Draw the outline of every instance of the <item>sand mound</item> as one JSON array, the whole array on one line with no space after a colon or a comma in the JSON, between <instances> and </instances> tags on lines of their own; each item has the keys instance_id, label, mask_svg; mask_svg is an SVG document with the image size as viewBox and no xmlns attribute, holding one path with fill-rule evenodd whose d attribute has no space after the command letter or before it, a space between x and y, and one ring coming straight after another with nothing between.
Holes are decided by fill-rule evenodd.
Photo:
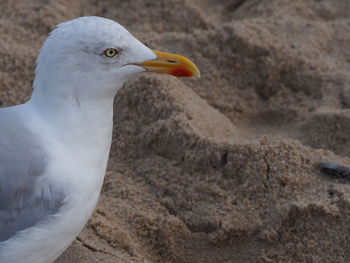
<instances>
[{"instance_id":1,"label":"sand mound","mask_svg":"<svg viewBox=\"0 0 350 263\"><path fill-rule=\"evenodd\" d=\"M43 40L56 23L83 15L98 15L114 19L123 24L141 40L154 48L180 53L190 57L202 70L201 80L180 80L164 76L142 75L120 90L115 105L115 128L109 168L98 208L88 225L70 248L57 262L211 262L347 262L349 257L350 191L348 184L322 174L319 170L319 161L332 161L350 165L350 139L348 133L350 113L350 3L345 0L262 0L186 0L162 1L137 0L129 1L60 1L3 1L0 24L0 105L5 106L25 101L30 93L35 58Z\"/></svg>"}]
</instances>

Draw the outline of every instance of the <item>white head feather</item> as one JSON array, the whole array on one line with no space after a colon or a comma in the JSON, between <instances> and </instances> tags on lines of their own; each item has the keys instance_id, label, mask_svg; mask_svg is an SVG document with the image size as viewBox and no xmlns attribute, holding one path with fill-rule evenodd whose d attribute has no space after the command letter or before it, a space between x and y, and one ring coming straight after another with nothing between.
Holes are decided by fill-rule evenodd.
<instances>
[{"instance_id":1,"label":"white head feather","mask_svg":"<svg viewBox=\"0 0 350 263\"><path fill-rule=\"evenodd\" d=\"M82 17L58 25L45 42L37 60L36 77L34 83L35 93L42 90L56 95L85 97L93 95L95 99L101 96L110 96L115 94L117 89L126 81L136 73L144 71L142 67L128 64L142 62L148 60L155 59L156 55L147 47L129 33L126 29L116 22L111 20L99 17ZM104 51L109 48L116 49L119 53L114 58L109 58L104 55Z\"/></svg>"}]
</instances>

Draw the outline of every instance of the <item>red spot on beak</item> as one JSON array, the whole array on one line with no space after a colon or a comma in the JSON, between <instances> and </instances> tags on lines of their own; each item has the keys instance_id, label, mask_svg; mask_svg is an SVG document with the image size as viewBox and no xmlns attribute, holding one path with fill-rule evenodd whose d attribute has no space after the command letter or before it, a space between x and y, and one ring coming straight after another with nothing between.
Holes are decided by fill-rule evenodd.
<instances>
[{"instance_id":1,"label":"red spot on beak","mask_svg":"<svg viewBox=\"0 0 350 263\"><path fill-rule=\"evenodd\" d=\"M193 73L189 70L182 68L175 68L171 70L171 75L172 75L176 77L189 77L193 76Z\"/></svg>"}]
</instances>

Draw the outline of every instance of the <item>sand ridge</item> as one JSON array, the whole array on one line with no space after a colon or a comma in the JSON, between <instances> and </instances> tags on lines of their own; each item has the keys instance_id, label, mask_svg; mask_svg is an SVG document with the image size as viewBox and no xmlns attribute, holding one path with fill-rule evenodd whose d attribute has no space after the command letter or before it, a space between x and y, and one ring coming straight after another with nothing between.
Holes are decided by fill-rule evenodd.
<instances>
[{"instance_id":1,"label":"sand ridge","mask_svg":"<svg viewBox=\"0 0 350 263\"><path fill-rule=\"evenodd\" d=\"M332 161L350 166L348 129L350 100L349 56L350 48L350 3L345 0L262 0L183 0L161 1L143 0L121 1L104 0L100 1L5 1L1 2L0 35L0 107L24 102L29 96L34 75L34 62L42 42L57 23L84 15L97 15L113 19L124 25L137 37L152 48L179 53L191 58L201 69L202 78L191 80L144 74L127 84L119 91L115 102L114 135L109 166L98 208L85 229L57 263L80 262L304 262L347 262L349 257L350 195L349 184L324 175L319 170L319 161Z\"/></svg>"}]
</instances>

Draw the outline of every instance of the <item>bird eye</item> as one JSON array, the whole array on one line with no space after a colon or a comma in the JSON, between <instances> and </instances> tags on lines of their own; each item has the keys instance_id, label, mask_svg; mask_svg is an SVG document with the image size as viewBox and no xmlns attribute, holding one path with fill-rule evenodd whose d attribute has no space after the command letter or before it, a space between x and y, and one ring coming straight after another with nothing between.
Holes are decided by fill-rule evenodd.
<instances>
[{"instance_id":1,"label":"bird eye","mask_svg":"<svg viewBox=\"0 0 350 263\"><path fill-rule=\"evenodd\" d=\"M108 48L104 51L104 55L109 58L111 58L115 56L119 53L119 51L113 48Z\"/></svg>"}]
</instances>

